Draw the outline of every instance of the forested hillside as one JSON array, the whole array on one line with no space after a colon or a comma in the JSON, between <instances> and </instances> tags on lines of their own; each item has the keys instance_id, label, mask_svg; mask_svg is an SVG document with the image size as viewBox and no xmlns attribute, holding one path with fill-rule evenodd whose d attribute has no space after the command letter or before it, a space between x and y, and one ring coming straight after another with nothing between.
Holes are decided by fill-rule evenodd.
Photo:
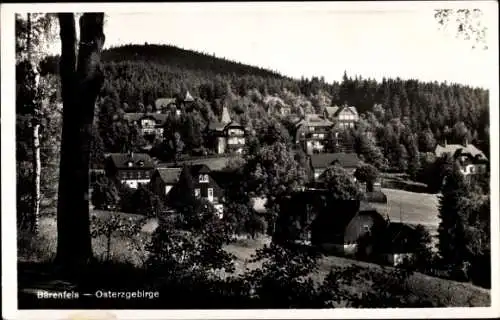
<instances>
[{"instance_id":1,"label":"forested hillside","mask_svg":"<svg viewBox=\"0 0 500 320\"><path fill-rule=\"evenodd\" d=\"M292 113L297 115L313 111L320 112L328 105L347 103L356 107L364 119L360 130L371 131L373 138L371 142L379 147L391 167L405 171L412 162L418 162L415 156L418 152L432 151L436 142L461 143L465 141L476 145L489 155L489 137L488 90L455 84L422 82L417 80L385 79L378 81L359 77L350 78L345 75L342 82L326 83L323 78L301 79L291 79L274 72L170 46L148 45L130 45L106 50L103 55L106 79L102 91L101 116L116 119L112 114L123 112L132 112L149 107L154 109L154 101L161 97L174 97L185 89L189 90L193 96L198 98L199 113L196 117L203 127L208 120L219 114L222 105L228 106L232 115L258 133L271 122L283 128L287 127L287 121L279 121L268 115L267 110L276 100L269 96L277 96L279 101L292 107ZM50 69L55 70L57 58L51 58ZM363 141L359 141L357 150L363 149ZM105 143L105 149L110 147L111 143ZM355 132L353 142L357 141Z\"/></svg>"}]
</instances>

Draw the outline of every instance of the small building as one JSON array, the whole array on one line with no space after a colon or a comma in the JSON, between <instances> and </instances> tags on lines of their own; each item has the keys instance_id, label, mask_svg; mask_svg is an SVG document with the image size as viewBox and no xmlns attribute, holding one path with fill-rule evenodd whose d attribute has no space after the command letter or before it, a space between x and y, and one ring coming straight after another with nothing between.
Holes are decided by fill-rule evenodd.
<instances>
[{"instance_id":1,"label":"small building","mask_svg":"<svg viewBox=\"0 0 500 320\"><path fill-rule=\"evenodd\" d=\"M193 110L195 100L189 91L189 90L185 89L181 91L181 93L176 97L177 110L181 111L177 111L178 115L185 112L189 112Z\"/></svg>"},{"instance_id":2,"label":"small building","mask_svg":"<svg viewBox=\"0 0 500 320\"><path fill-rule=\"evenodd\" d=\"M381 257L384 263L394 266L410 263L411 264L415 257L415 252L419 244L419 236L416 227L408 224L396 222L390 222L384 232L382 237L380 238L381 242L380 247Z\"/></svg>"},{"instance_id":3,"label":"small building","mask_svg":"<svg viewBox=\"0 0 500 320\"><path fill-rule=\"evenodd\" d=\"M321 176L326 169L334 165L338 165L346 170L354 177L354 173L361 162L356 153L324 153L320 154L313 154L309 156L311 170L314 174L314 180L321 180Z\"/></svg>"},{"instance_id":4,"label":"small building","mask_svg":"<svg viewBox=\"0 0 500 320\"><path fill-rule=\"evenodd\" d=\"M141 184L147 184L150 182L151 176L155 167L154 163L150 157L150 156L144 153L135 153L131 152L129 153L110 153L106 160L105 171L107 176L111 178L116 179L121 183L127 185L131 188L137 188Z\"/></svg>"},{"instance_id":5,"label":"small building","mask_svg":"<svg viewBox=\"0 0 500 320\"><path fill-rule=\"evenodd\" d=\"M321 153L325 151L325 146L330 138L330 133L334 124L329 120L318 114L305 114L295 125L295 139L296 143L302 146L307 154Z\"/></svg>"},{"instance_id":6,"label":"small building","mask_svg":"<svg viewBox=\"0 0 500 320\"><path fill-rule=\"evenodd\" d=\"M477 174L483 174L487 172L488 168L488 160L483 152L481 151L473 145L466 142L464 145L458 144L447 144L445 141L444 145L437 145L435 150L435 154L437 158L443 157L446 154L448 154L454 158L459 164L461 173L466 176Z\"/></svg>"},{"instance_id":7,"label":"small building","mask_svg":"<svg viewBox=\"0 0 500 320\"><path fill-rule=\"evenodd\" d=\"M224 105L220 121L213 121L209 122L207 130L207 136L210 144L217 154L234 153L242 153L244 147L246 142L246 129L243 125L231 120L228 109Z\"/></svg>"},{"instance_id":8,"label":"small building","mask_svg":"<svg viewBox=\"0 0 500 320\"><path fill-rule=\"evenodd\" d=\"M163 128L167 119L167 114L151 113L125 113L124 118L130 123L136 125L139 127L143 135L147 138L162 137L163 135Z\"/></svg>"},{"instance_id":9,"label":"small building","mask_svg":"<svg viewBox=\"0 0 500 320\"><path fill-rule=\"evenodd\" d=\"M346 255L361 255L369 256L376 251L377 239L386 227L387 221L375 210L360 207L360 200L343 200L333 199L327 190L308 190L296 192L282 203L282 211L278 219L276 239L296 240L301 238L306 240L310 239L312 245L322 248L328 252ZM287 221L293 216L293 224ZM304 235L304 232L309 232L309 235ZM304 227L309 224L308 228Z\"/></svg>"},{"instance_id":10,"label":"small building","mask_svg":"<svg viewBox=\"0 0 500 320\"><path fill-rule=\"evenodd\" d=\"M338 127L342 129L349 128L354 128L356 124L359 120L359 115L356 108L353 106L344 105L342 106L336 106L326 107L324 113L324 117L327 119L333 120L337 123Z\"/></svg>"},{"instance_id":11,"label":"small building","mask_svg":"<svg viewBox=\"0 0 500 320\"><path fill-rule=\"evenodd\" d=\"M269 115L273 115L281 117L286 117L290 115L291 113L291 107L285 103L282 99L276 96L267 96L264 100L264 104L266 105L268 109L267 110Z\"/></svg>"},{"instance_id":12,"label":"small building","mask_svg":"<svg viewBox=\"0 0 500 320\"><path fill-rule=\"evenodd\" d=\"M176 113L174 114L180 115L181 113L180 109L177 108L177 100L174 98L160 98L155 101L155 106L157 114L158 113L167 114L171 112Z\"/></svg>"},{"instance_id":13,"label":"small building","mask_svg":"<svg viewBox=\"0 0 500 320\"><path fill-rule=\"evenodd\" d=\"M167 196L172 188L176 185L179 180L179 177L181 173L182 169L174 167L175 168L157 168L152 175L150 184L154 193L163 198Z\"/></svg>"},{"instance_id":14,"label":"small building","mask_svg":"<svg viewBox=\"0 0 500 320\"><path fill-rule=\"evenodd\" d=\"M212 203L217 211L221 214L223 213L223 190L218 184L214 178L213 179L212 173L209 167L203 164L196 165L185 165L179 174L180 177L183 174L182 171L183 170L188 170L187 174L192 178L194 191L193 189L195 198L202 198L207 200ZM170 189L169 194L177 194L181 192L186 192L183 190L178 190L174 193L171 192L176 188L180 188L180 184L177 183ZM170 199L171 201L175 201L175 199Z\"/></svg>"}]
</instances>

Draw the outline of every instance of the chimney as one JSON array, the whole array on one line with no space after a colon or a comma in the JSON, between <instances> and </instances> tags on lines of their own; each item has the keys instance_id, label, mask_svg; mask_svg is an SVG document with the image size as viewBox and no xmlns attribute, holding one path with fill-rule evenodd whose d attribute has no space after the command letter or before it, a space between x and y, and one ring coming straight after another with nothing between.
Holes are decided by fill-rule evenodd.
<instances>
[{"instance_id":1,"label":"chimney","mask_svg":"<svg viewBox=\"0 0 500 320\"><path fill-rule=\"evenodd\" d=\"M447 140L445 137L444 142L444 147L447 147Z\"/></svg>"},{"instance_id":2,"label":"chimney","mask_svg":"<svg viewBox=\"0 0 500 320\"><path fill-rule=\"evenodd\" d=\"M464 141L464 146L467 147L468 143L468 138L466 137Z\"/></svg>"},{"instance_id":3,"label":"chimney","mask_svg":"<svg viewBox=\"0 0 500 320\"><path fill-rule=\"evenodd\" d=\"M132 160L134 156L134 152L133 151L129 151L129 156Z\"/></svg>"}]
</instances>

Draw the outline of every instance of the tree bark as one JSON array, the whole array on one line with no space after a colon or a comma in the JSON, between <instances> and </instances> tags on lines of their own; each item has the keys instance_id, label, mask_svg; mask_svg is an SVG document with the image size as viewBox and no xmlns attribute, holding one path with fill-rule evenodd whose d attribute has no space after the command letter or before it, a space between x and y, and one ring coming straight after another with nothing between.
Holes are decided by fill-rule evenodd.
<instances>
[{"instance_id":1,"label":"tree bark","mask_svg":"<svg viewBox=\"0 0 500 320\"><path fill-rule=\"evenodd\" d=\"M32 109L32 118L31 122L32 128L32 149L33 155L32 159L33 173L33 187L32 206L31 229L33 233L37 234L39 229L40 203L41 195L41 191L40 187L41 183L41 169L40 146L40 138L39 134L40 128L40 108L41 106L39 92L39 81L40 75L38 71L37 64L34 60L32 34L32 25L31 14L27 13L27 45L28 61L30 68L28 75L29 86L30 86L32 100L30 102Z\"/></svg>"},{"instance_id":2,"label":"tree bark","mask_svg":"<svg viewBox=\"0 0 500 320\"><path fill-rule=\"evenodd\" d=\"M79 265L89 263L93 256L91 243L89 213L89 166L91 133L96 99L103 82L103 75L100 66L100 56L104 42L103 24L104 18L104 13L85 13L80 19L80 40L77 64L76 35L74 13L59 13L61 43L62 47L60 65L63 105L63 119L57 216L58 243L56 261L64 266L71 265Z\"/></svg>"}]
</instances>

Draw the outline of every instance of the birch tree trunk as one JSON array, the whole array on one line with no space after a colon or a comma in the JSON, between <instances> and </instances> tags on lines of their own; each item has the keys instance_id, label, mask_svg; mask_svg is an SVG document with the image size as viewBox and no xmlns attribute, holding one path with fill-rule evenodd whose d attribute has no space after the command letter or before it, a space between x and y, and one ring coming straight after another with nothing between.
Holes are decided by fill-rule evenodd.
<instances>
[{"instance_id":1,"label":"birch tree trunk","mask_svg":"<svg viewBox=\"0 0 500 320\"><path fill-rule=\"evenodd\" d=\"M33 109L31 125L32 125L32 150L33 156L32 160L33 172L33 186L31 227L33 233L38 233L39 227L40 206L41 192L40 186L41 184L41 168L40 145L40 121L41 107L39 81L40 83L40 76L35 58L32 36L33 32L31 14L27 13L27 47L28 61L30 68L28 75L29 79L28 79L31 92L31 98L30 104Z\"/></svg>"},{"instance_id":2,"label":"birch tree trunk","mask_svg":"<svg viewBox=\"0 0 500 320\"><path fill-rule=\"evenodd\" d=\"M59 17L61 42L62 46L60 65L63 105L63 119L57 216L57 228L58 234L56 262L64 266L77 266L88 263L93 258L91 243L89 213L89 167L91 132L94 115L94 108L97 96L103 83L103 77L100 65L100 56L105 39L103 29L104 13L85 13L80 19L80 40L78 53L76 47L76 36L75 19L73 13L60 13Z\"/></svg>"}]
</instances>

